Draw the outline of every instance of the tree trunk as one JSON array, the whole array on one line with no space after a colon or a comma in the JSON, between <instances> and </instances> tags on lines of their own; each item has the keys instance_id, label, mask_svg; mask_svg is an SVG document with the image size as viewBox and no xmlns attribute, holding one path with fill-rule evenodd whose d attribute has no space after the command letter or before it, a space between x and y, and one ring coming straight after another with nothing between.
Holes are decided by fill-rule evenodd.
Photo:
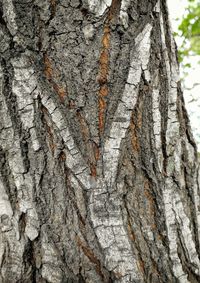
<instances>
[{"instance_id":1,"label":"tree trunk","mask_svg":"<svg viewBox=\"0 0 200 283\"><path fill-rule=\"evenodd\" d=\"M34 0L0 0L0 93L0 271L0 283L26 282L50 283L73 282L101 283L106 282L126 283L131 282L171 283L200 282L200 212L198 170L196 147L191 134L180 85L176 49L168 20L166 1L145 0L141 1L131 0Z\"/></svg>"}]
</instances>

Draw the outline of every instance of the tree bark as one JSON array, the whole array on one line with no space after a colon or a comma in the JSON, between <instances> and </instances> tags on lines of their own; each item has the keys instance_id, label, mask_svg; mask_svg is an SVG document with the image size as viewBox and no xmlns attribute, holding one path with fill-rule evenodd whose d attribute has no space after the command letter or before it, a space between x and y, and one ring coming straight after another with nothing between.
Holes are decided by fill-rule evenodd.
<instances>
[{"instance_id":1,"label":"tree bark","mask_svg":"<svg viewBox=\"0 0 200 283\"><path fill-rule=\"evenodd\" d=\"M162 0L81 0L34 0L0 0L0 210L0 283L25 282L49 282L53 283L68 282L102 283L107 282L125 283L130 282L182 282L200 283L200 251L199 247L200 229L199 179L196 147L190 129L189 121L185 108L178 73L177 54L168 19L166 1Z\"/></svg>"}]
</instances>

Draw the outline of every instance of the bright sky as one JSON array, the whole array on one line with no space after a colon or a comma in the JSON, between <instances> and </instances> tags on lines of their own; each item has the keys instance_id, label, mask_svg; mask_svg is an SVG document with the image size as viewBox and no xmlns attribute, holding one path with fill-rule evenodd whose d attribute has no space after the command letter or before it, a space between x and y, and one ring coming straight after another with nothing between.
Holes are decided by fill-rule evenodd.
<instances>
[{"instance_id":1,"label":"bright sky","mask_svg":"<svg viewBox=\"0 0 200 283\"><path fill-rule=\"evenodd\" d=\"M184 97L185 99L186 107L190 116L191 125L192 127L194 136L198 145L198 149L200 152L200 86L196 86L191 89L192 90L183 89L184 91ZM184 14L184 10L188 3L188 1L186 0L168 0L168 5L173 31L177 31L177 28L180 22L174 19L180 18ZM194 56L196 57L191 58L191 62L192 68L188 69L189 73L188 75L184 80L184 84L187 88L191 88L195 83L199 83L200 68L200 64L196 64L198 63L196 62L200 60L199 56ZM178 47L181 43L181 39L177 38L176 40ZM181 73L183 73L183 70L180 70Z\"/></svg>"}]
</instances>

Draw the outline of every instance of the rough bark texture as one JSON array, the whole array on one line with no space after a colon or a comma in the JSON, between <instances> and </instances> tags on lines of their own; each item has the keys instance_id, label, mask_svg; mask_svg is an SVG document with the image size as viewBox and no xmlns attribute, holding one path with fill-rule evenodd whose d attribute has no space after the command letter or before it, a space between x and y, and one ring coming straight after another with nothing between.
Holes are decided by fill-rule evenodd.
<instances>
[{"instance_id":1,"label":"rough bark texture","mask_svg":"<svg viewBox=\"0 0 200 283\"><path fill-rule=\"evenodd\" d=\"M0 0L0 199L0 283L28 282L52 283L73 282L101 283L106 282L124 283L129 282L182 282L200 283L200 212L198 170L196 148L191 134L180 86L175 46L171 33L165 0L87 0L20 0Z\"/></svg>"}]
</instances>

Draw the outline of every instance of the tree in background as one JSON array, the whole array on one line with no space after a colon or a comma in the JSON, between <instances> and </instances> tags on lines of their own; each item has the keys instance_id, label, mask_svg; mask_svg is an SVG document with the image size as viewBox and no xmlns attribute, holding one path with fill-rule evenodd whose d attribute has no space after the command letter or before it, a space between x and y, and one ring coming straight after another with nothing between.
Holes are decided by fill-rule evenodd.
<instances>
[{"instance_id":1,"label":"tree in background","mask_svg":"<svg viewBox=\"0 0 200 283\"><path fill-rule=\"evenodd\" d=\"M189 3L185 10L185 14L182 18L181 22L178 28L180 32L180 36L181 36L183 40L182 44L179 49L179 58L181 63L185 57L200 55L200 39L199 41L200 35L200 1L198 0L188 0ZM186 66L190 66L189 62L188 64L187 62Z\"/></svg>"},{"instance_id":2,"label":"tree in background","mask_svg":"<svg viewBox=\"0 0 200 283\"><path fill-rule=\"evenodd\" d=\"M200 151L200 135L198 126L200 122L199 110L200 104L199 94L200 88L199 80L197 75L200 70L200 46L199 42L200 30L200 0L193 0L188 2L184 2L185 7L185 11L183 15L176 19L175 30L177 30L174 34L177 40L178 44L178 51L180 66L181 66L182 86L184 91L184 95L186 103L187 109L189 113L192 127L196 141L199 147L198 151ZM183 2L179 1L179 5Z\"/></svg>"},{"instance_id":3,"label":"tree in background","mask_svg":"<svg viewBox=\"0 0 200 283\"><path fill-rule=\"evenodd\" d=\"M196 146L192 136L180 86L176 50L168 21L166 1L96 0L51 1L3 0L0 7L0 52L1 56L0 79L0 236L0 282L50 282L54 283L69 282L114 282L118 283L137 282L189 282L196 283L200 281L200 252L199 248L200 224L199 181Z\"/></svg>"}]
</instances>

